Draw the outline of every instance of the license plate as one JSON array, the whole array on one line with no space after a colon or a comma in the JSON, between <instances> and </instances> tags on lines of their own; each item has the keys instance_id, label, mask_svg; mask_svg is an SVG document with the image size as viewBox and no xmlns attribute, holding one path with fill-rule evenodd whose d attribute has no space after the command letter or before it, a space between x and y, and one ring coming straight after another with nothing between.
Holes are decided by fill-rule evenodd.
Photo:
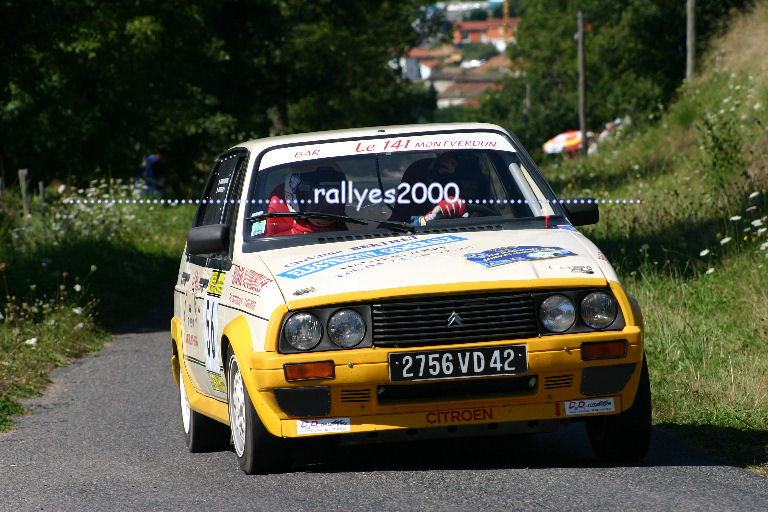
<instances>
[{"instance_id":1,"label":"license plate","mask_svg":"<svg viewBox=\"0 0 768 512\"><path fill-rule=\"evenodd\" d=\"M521 374L528 372L527 347L523 344L472 348L448 349L443 350L389 353L389 366L390 382L444 379Z\"/></svg>"}]
</instances>

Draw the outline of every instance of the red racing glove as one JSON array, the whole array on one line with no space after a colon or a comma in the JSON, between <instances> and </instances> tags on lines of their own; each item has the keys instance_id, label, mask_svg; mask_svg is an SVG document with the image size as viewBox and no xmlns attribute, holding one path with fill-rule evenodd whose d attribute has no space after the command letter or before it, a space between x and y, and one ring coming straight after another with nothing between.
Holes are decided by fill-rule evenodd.
<instances>
[{"instance_id":1,"label":"red racing glove","mask_svg":"<svg viewBox=\"0 0 768 512\"><path fill-rule=\"evenodd\" d=\"M415 219L414 219L413 225L425 226L429 221L440 218L455 218L463 216L466 211L466 202L460 198L451 198L443 200L428 213Z\"/></svg>"}]
</instances>

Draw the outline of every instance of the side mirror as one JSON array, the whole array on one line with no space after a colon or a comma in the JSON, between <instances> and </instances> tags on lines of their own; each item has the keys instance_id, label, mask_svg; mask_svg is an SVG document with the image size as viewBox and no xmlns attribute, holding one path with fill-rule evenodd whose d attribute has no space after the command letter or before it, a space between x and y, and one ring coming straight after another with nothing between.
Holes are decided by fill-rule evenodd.
<instances>
[{"instance_id":1,"label":"side mirror","mask_svg":"<svg viewBox=\"0 0 768 512\"><path fill-rule=\"evenodd\" d=\"M594 198L582 198L570 199L570 202L560 202L561 206L565 209L568 218L573 226L579 226L595 224L599 222L599 211L597 202Z\"/></svg>"},{"instance_id":2,"label":"side mirror","mask_svg":"<svg viewBox=\"0 0 768 512\"><path fill-rule=\"evenodd\" d=\"M187 250L191 255L220 253L228 248L229 238L228 226L225 224L214 224L190 228L187 233Z\"/></svg>"}]
</instances>

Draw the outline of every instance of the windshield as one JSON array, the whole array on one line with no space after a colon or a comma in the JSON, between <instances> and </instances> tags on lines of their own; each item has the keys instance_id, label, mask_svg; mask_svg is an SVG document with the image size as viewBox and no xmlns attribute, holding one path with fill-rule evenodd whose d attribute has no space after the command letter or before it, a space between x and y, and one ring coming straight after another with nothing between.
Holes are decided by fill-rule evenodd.
<instances>
[{"instance_id":1,"label":"windshield","mask_svg":"<svg viewBox=\"0 0 768 512\"><path fill-rule=\"evenodd\" d=\"M259 170L248 202L249 234L256 237L295 235L315 232L369 229L391 229L396 223L416 231L423 226L440 224L459 225L477 217L486 217L492 222L556 215L551 203L553 196L546 196L531 176L532 170L525 167L516 152L484 149L445 150L348 155L277 165Z\"/></svg>"}]
</instances>

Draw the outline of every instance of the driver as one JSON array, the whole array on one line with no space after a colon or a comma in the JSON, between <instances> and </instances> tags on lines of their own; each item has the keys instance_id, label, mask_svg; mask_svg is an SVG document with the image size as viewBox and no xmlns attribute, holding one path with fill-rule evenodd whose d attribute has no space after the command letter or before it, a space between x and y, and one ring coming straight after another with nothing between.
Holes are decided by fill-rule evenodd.
<instances>
[{"instance_id":1,"label":"driver","mask_svg":"<svg viewBox=\"0 0 768 512\"><path fill-rule=\"evenodd\" d=\"M428 175L431 182L437 182L444 186L452 182L458 186L459 192L459 197L449 197L443 200L422 216L415 217L411 222L414 226L423 226L432 220L443 218L467 217L467 201L473 203L482 199L490 199L490 174L488 169L481 161L475 153L470 151L451 151L442 154L436 159Z\"/></svg>"},{"instance_id":2,"label":"driver","mask_svg":"<svg viewBox=\"0 0 768 512\"><path fill-rule=\"evenodd\" d=\"M314 200L314 191L317 187L328 189L342 187L345 180L344 174L336 168L328 165L318 167L308 166L297 168L287 174L284 184L275 188L270 196L267 212L313 212L344 215L344 204L329 204L322 194L316 204ZM344 222L330 219L308 219L284 217L282 218L270 218L266 220L265 236L277 236L323 232L346 228Z\"/></svg>"}]
</instances>

